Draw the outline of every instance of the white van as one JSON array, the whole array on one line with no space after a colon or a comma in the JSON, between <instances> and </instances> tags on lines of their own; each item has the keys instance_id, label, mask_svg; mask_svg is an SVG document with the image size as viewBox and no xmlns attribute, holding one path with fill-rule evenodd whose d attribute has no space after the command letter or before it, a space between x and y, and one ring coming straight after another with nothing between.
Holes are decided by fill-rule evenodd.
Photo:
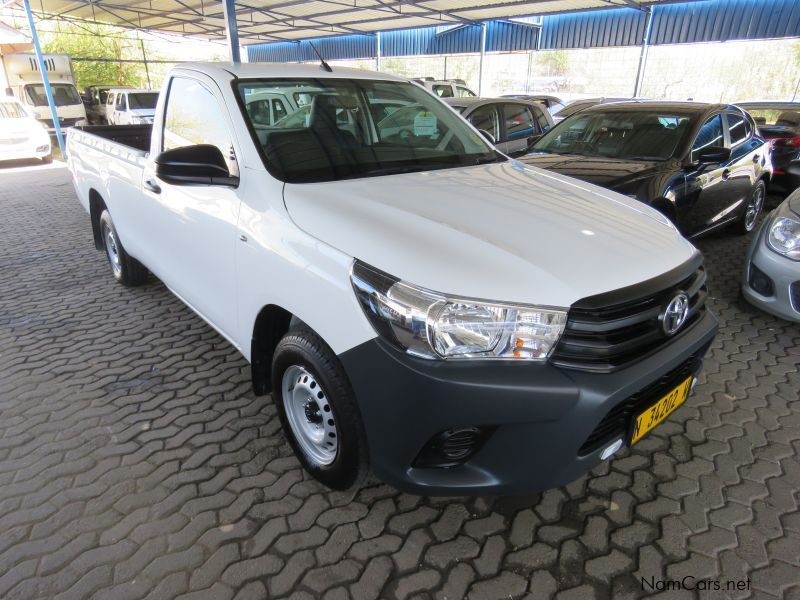
<instances>
[{"instance_id":1,"label":"white van","mask_svg":"<svg viewBox=\"0 0 800 600\"><path fill-rule=\"evenodd\" d=\"M109 125L152 124L159 93L142 89L113 89L108 91L105 114Z\"/></svg>"},{"instance_id":2,"label":"white van","mask_svg":"<svg viewBox=\"0 0 800 600\"><path fill-rule=\"evenodd\" d=\"M37 120L42 121L51 132L54 127L36 55L31 53L9 54L3 58L8 86L12 93L19 99L21 103L29 108ZM84 104L75 84L71 60L67 54L44 54L45 66L49 79L61 127L70 127L85 121L86 115Z\"/></svg>"}]
</instances>

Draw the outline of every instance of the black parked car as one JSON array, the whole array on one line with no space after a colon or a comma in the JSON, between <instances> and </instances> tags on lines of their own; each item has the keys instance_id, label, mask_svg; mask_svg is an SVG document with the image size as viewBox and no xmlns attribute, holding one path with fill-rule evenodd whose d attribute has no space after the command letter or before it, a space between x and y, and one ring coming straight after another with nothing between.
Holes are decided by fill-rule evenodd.
<instances>
[{"instance_id":1,"label":"black parked car","mask_svg":"<svg viewBox=\"0 0 800 600\"><path fill-rule=\"evenodd\" d=\"M564 119L583 110L599 104L604 104L629 100L631 98L615 98L600 97L596 98L590 98L575 100L570 102L564 107L553 113L554 122L559 122Z\"/></svg>"},{"instance_id":2,"label":"black parked car","mask_svg":"<svg viewBox=\"0 0 800 600\"><path fill-rule=\"evenodd\" d=\"M656 208L668 216L686 236L695 236L726 224L733 224L741 234L753 230L764 204L765 188L770 178L769 144L758 135L755 124L749 115L736 106L680 102L661 102L647 101L615 103L588 108L558 124L532 145L532 153L520 159L526 163L581 179L633 197Z\"/></svg>"},{"instance_id":3,"label":"black parked car","mask_svg":"<svg viewBox=\"0 0 800 600\"><path fill-rule=\"evenodd\" d=\"M748 112L754 120L758 128L760 135L770 143L773 169L773 183L789 192L800 186L800 179L789 171L790 162L800 159L800 103L788 102L743 102L736 105Z\"/></svg>"}]
</instances>

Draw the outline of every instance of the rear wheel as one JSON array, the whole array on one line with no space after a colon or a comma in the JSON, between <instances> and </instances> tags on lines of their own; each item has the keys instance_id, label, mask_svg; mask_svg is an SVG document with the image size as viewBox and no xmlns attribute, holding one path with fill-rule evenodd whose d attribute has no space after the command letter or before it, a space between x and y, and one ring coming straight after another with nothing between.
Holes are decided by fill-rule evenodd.
<instances>
[{"instance_id":1,"label":"rear wheel","mask_svg":"<svg viewBox=\"0 0 800 600\"><path fill-rule=\"evenodd\" d=\"M753 230L757 223L764 206L766 194L766 188L764 182L760 180L753 188L747 200L745 211L741 218L734 225L734 232L741 235L745 235Z\"/></svg>"},{"instance_id":2,"label":"rear wheel","mask_svg":"<svg viewBox=\"0 0 800 600\"><path fill-rule=\"evenodd\" d=\"M131 287L142 285L147 281L148 271L139 261L127 254L119 239L108 210L104 210L100 217L100 230L104 248L115 279L123 285Z\"/></svg>"},{"instance_id":3,"label":"rear wheel","mask_svg":"<svg viewBox=\"0 0 800 600\"><path fill-rule=\"evenodd\" d=\"M313 332L305 328L286 334L276 347L272 368L273 396L286 437L306 471L316 479L332 489L343 490L359 484L366 476L368 463L366 442L361 418L352 388L341 365L331 349Z\"/></svg>"}]
</instances>

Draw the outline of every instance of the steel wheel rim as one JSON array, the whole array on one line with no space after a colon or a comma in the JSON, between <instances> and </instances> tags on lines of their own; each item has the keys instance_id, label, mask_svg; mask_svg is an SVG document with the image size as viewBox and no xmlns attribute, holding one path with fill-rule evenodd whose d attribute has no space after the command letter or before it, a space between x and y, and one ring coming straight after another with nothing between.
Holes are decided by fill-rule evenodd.
<instances>
[{"instance_id":1,"label":"steel wheel rim","mask_svg":"<svg viewBox=\"0 0 800 600\"><path fill-rule=\"evenodd\" d=\"M282 380L282 399L287 419L295 438L307 456L321 466L330 465L336 458L338 450L338 432L328 397L316 379L310 372L300 365L292 365L285 371Z\"/></svg>"},{"instance_id":2,"label":"steel wheel rim","mask_svg":"<svg viewBox=\"0 0 800 600\"><path fill-rule=\"evenodd\" d=\"M762 188L759 186L755 191L751 200L748 204L745 219L745 226L747 230L752 229L755 224L762 207L764 198L764 194Z\"/></svg>"},{"instance_id":3,"label":"steel wheel rim","mask_svg":"<svg viewBox=\"0 0 800 600\"><path fill-rule=\"evenodd\" d=\"M104 243L107 255L113 271L116 276L120 276L122 269L121 258L118 244L114 232L108 225L104 225L103 232Z\"/></svg>"}]
</instances>

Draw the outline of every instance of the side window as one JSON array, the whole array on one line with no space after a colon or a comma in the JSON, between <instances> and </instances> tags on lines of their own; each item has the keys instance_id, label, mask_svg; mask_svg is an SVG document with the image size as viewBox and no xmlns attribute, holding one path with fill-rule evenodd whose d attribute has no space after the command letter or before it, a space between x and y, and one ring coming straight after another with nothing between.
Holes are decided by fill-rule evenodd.
<instances>
[{"instance_id":1,"label":"side window","mask_svg":"<svg viewBox=\"0 0 800 600\"><path fill-rule=\"evenodd\" d=\"M116 109L119 110L124 111L126 108L126 95L124 94L118 94L116 101Z\"/></svg>"},{"instance_id":2,"label":"side window","mask_svg":"<svg viewBox=\"0 0 800 600\"><path fill-rule=\"evenodd\" d=\"M699 132L692 147L692 157L694 160L694 156L697 151L709 146L724 146L724 138L721 117L719 114L705 121Z\"/></svg>"},{"instance_id":3,"label":"side window","mask_svg":"<svg viewBox=\"0 0 800 600\"><path fill-rule=\"evenodd\" d=\"M449 84L447 85L432 85L432 92L439 97L453 97L453 92L452 88Z\"/></svg>"},{"instance_id":4,"label":"side window","mask_svg":"<svg viewBox=\"0 0 800 600\"><path fill-rule=\"evenodd\" d=\"M507 138L510 141L526 138L536 133L536 125L533 116L527 106L516 104L504 104L503 109Z\"/></svg>"},{"instance_id":5,"label":"side window","mask_svg":"<svg viewBox=\"0 0 800 600\"><path fill-rule=\"evenodd\" d=\"M751 136L752 130L749 122L743 114L738 113L729 112L725 114L729 132L731 146L734 146L744 141Z\"/></svg>"},{"instance_id":6,"label":"side window","mask_svg":"<svg viewBox=\"0 0 800 600\"><path fill-rule=\"evenodd\" d=\"M487 131L493 136L496 142L500 142L500 133L499 120L496 106L492 105L486 105L478 108L467 117L470 122L478 129Z\"/></svg>"},{"instance_id":7,"label":"side window","mask_svg":"<svg viewBox=\"0 0 800 600\"><path fill-rule=\"evenodd\" d=\"M275 99L271 102L273 103L273 107L274 121L278 121L287 115L287 112L283 102L279 99Z\"/></svg>"},{"instance_id":8,"label":"side window","mask_svg":"<svg viewBox=\"0 0 800 600\"><path fill-rule=\"evenodd\" d=\"M197 144L212 144L219 148L226 160L231 171L235 172L230 158L232 150L232 140L224 119L220 117L222 112L215 97L211 91L198 81L182 77L174 77L170 83L164 121L162 149L167 150Z\"/></svg>"},{"instance_id":9,"label":"side window","mask_svg":"<svg viewBox=\"0 0 800 600\"><path fill-rule=\"evenodd\" d=\"M476 94L469 89L465 87L460 86L456 86L456 97L476 97Z\"/></svg>"}]
</instances>

